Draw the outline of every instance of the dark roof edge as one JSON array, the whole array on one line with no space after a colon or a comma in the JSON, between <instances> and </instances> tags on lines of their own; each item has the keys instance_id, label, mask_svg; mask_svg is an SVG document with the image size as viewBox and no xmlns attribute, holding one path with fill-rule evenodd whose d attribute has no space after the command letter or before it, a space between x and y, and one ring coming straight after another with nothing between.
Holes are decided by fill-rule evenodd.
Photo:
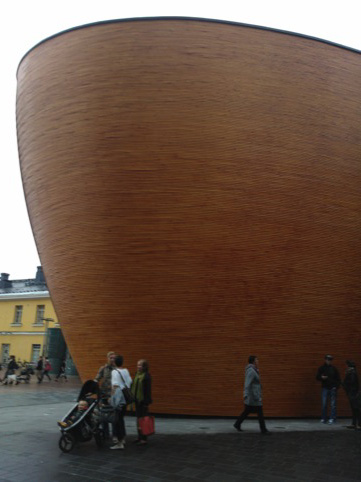
<instances>
[{"instance_id":1,"label":"dark roof edge","mask_svg":"<svg viewBox=\"0 0 361 482\"><path fill-rule=\"evenodd\" d=\"M316 37L303 34L275 28L243 23L239 22L225 20L213 19L198 17L174 16L158 16L156 17L137 17L121 19L104 20L102 21L94 22L63 30L42 40L36 44L24 54L19 63L17 71L18 72L20 65L26 56L40 45L52 39L64 34L81 29L106 24L126 22L149 21L170 21L168 20L177 21L196 21L205 22L226 24L230 25L269 31L277 33L299 37L320 42L356 53L361 54L361 50Z\"/></svg>"}]
</instances>

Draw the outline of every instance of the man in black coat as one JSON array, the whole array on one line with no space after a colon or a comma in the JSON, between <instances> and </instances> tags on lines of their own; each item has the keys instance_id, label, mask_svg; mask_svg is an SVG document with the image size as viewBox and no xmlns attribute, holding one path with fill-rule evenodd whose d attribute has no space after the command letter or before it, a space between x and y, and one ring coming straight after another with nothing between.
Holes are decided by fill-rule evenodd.
<instances>
[{"instance_id":1,"label":"man in black coat","mask_svg":"<svg viewBox=\"0 0 361 482\"><path fill-rule=\"evenodd\" d=\"M40 356L39 357L36 368L36 375L38 379L38 383L40 383L42 382L43 372L43 358L44 357Z\"/></svg>"},{"instance_id":2,"label":"man in black coat","mask_svg":"<svg viewBox=\"0 0 361 482\"><path fill-rule=\"evenodd\" d=\"M355 363L351 360L347 360L346 363L347 367L344 380L342 384L349 400L350 405L352 412L352 424L346 428L361 429L361 399L360 386L357 372Z\"/></svg>"},{"instance_id":3,"label":"man in black coat","mask_svg":"<svg viewBox=\"0 0 361 482\"><path fill-rule=\"evenodd\" d=\"M318 370L316 377L316 379L322 383L322 415L321 422L326 423L328 418L327 415L327 409L328 399L330 399L331 409L331 416L327 423L332 424L336 422L337 404L337 391L341 384L340 376L337 368L332 365L333 355L325 355L325 362Z\"/></svg>"}]
</instances>

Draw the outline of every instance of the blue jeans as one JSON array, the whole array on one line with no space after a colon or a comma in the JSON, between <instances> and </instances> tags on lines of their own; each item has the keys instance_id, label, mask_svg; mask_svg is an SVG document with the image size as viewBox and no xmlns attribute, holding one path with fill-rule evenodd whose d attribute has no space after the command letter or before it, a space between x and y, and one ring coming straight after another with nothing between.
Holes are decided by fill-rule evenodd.
<instances>
[{"instance_id":1,"label":"blue jeans","mask_svg":"<svg viewBox=\"0 0 361 482\"><path fill-rule=\"evenodd\" d=\"M328 398L330 398L331 412L331 416L330 418L335 420L336 418L337 395L337 389L335 388L330 389L324 388L322 388L322 419L326 420L328 418L327 415L327 408Z\"/></svg>"}]
</instances>

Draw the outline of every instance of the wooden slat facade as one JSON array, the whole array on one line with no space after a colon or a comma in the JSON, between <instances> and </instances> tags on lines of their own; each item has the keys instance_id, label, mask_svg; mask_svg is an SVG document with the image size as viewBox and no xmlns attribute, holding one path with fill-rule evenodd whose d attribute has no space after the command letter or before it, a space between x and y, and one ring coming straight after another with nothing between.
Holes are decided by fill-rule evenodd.
<instances>
[{"instance_id":1,"label":"wooden slat facade","mask_svg":"<svg viewBox=\"0 0 361 482\"><path fill-rule=\"evenodd\" d=\"M320 389L314 374L328 351L335 356L335 363L343 375L345 359L352 358L361 365L360 341L361 289L361 58L359 53L305 37L239 25L182 19L150 19L98 24L65 32L38 45L23 58L18 71L17 117L19 151L24 188L33 231L54 305L69 348L83 379L92 378L111 348L125 355L125 364L134 375L137 358L148 358L152 370L154 412L212 415L235 415L241 410L244 367L250 354L258 354L264 389L264 413L274 416L318 416L320 411ZM349 414L348 404L341 394L339 414Z\"/></svg>"}]
</instances>

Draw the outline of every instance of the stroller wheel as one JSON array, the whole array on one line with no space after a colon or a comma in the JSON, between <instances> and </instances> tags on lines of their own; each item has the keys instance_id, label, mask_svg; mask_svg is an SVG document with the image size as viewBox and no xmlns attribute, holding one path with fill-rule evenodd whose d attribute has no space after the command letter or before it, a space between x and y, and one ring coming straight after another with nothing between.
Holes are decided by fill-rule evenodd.
<instances>
[{"instance_id":1,"label":"stroller wheel","mask_svg":"<svg viewBox=\"0 0 361 482\"><path fill-rule=\"evenodd\" d=\"M74 448L75 444L75 438L69 433L63 433L59 441L59 447L64 453L68 453Z\"/></svg>"},{"instance_id":2,"label":"stroller wheel","mask_svg":"<svg viewBox=\"0 0 361 482\"><path fill-rule=\"evenodd\" d=\"M94 435L95 440L96 444L98 447L102 447L105 439L105 436L103 430L99 429Z\"/></svg>"}]
</instances>

